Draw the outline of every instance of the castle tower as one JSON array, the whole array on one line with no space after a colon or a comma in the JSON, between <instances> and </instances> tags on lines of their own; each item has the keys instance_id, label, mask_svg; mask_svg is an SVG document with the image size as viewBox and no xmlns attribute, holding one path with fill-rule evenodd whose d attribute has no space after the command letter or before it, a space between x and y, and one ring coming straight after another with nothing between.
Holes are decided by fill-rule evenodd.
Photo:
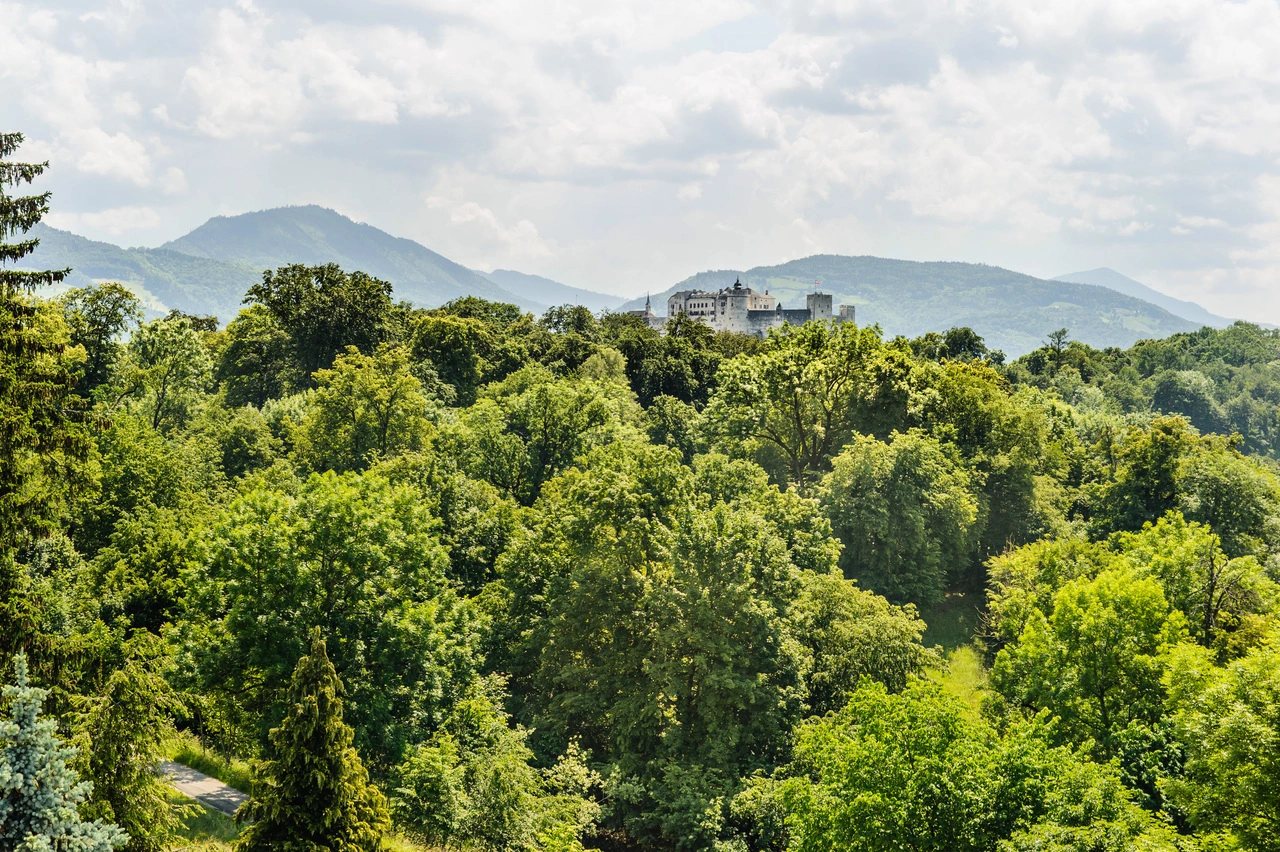
<instances>
[{"instance_id":1,"label":"castle tower","mask_svg":"<svg viewBox=\"0 0 1280 852\"><path fill-rule=\"evenodd\" d=\"M831 294L815 293L807 294L806 303L811 320L828 320L832 319L833 315L832 307L833 303L833 298Z\"/></svg>"}]
</instances>

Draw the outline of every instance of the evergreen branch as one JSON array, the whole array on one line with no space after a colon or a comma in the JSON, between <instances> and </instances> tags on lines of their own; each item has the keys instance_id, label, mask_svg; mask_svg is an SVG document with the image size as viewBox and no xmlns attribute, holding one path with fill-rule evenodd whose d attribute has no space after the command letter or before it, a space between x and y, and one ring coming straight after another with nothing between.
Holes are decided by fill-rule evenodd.
<instances>
[{"instance_id":1,"label":"evergreen branch","mask_svg":"<svg viewBox=\"0 0 1280 852\"><path fill-rule=\"evenodd\" d=\"M9 185L16 185L20 183L31 183L35 177L41 175L48 166L47 162L35 164L0 162L0 186Z\"/></svg>"},{"instance_id":2,"label":"evergreen branch","mask_svg":"<svg viewBox=\"0 0 1280 852\"><path fill-rule=\"evenodd\" d=\"M0 263L12 263L28 255L35 250L39 243L39 239L31 239L13 244L6 244L0 243Z\"/></svg>"},{"instance_id":3,"label":"evergreen branch","mask_svg":"<svg viewBox=\"0 0 1280 852\"><path fill-rule=\"evenodd\" d=\"M70 268L61 270L25 271L6 269L0 269L0 294L14 293L23 290L30 292L41 286L50 286L60 282L71 272Z\"/></svg>"}]
</instances>

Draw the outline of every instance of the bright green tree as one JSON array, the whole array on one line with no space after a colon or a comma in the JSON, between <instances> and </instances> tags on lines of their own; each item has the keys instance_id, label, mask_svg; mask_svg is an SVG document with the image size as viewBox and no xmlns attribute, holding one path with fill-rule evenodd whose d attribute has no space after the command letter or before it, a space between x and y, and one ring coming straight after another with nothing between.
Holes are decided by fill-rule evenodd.
<instances>
[{"instance_id":1,"label":"bright green tree","mask_svg":"<svg viewBox=\"0 0 1280 852\"><path fill-rule=\"evenodd\" d=\"M801 577L802 590L791 607L789 615L793 634L807 651L806 680L810 712L817 715L841 709L864 678L875 680L896 692L905 688L910 677L920 675L934 657L921 643L925 625L917 615L914 606L896 607L880 596L861 589L835 572L824 574L805 572Z\"/></svg>"},{"instance_id":2,"label":"bright green tree","mask_svg":"<svg viewBox=\"0 0 1280 852\"><path fill-rule=\"evenodd\" d=\"M202 395L208 390L212 365L211 357L199 333L185 316L173 319L162 319L141 325L131 338L124 357L119 362L109 393L113 406L125 402L156 430L168 432L186 425Z\"/></svg>"},{"instance_id":3,"label":"bright green tree","mask_svg":"<svg viewBox=\"0 0 1280 852\"><path fill-rule=\"evenodd\" d=\"M1230 559L1223 551L1220 540L1208 526L1186 520L1175 511L1153 524L1145 524L1140 532L1119 534L1114 540L1125 562L1149 573L1159 581L1170 603L1186 617L1190 634L1202 645L1213 648L1220 654L1233 656L1260 638L1280 602L1280 591L1253 555Z\"/></svg>"},{"instance_id":4,"label":"bright green tree","mask_svg":"<svg viewBox=\"0 0 1280 852\"><path fill-rule=\"evenodd\" d=\"M253 796L237 815L248 824L235 847L246 852L367 852L383 848L382 835L390 825L384 797L371 783L353 743L353 731L343 720L342 687L317 627L312 633L309 654L299 660L287 693L285 718L270 735L274 757L256 767Z\"/></svg>"},{"instance_id":5,"label":"bright green tree","mask_svg":"<svg viewBox=\"0 0 1280 852\"><path fill-rule=\"evenodd\" d=\"M824 478L819 493L836 535L845 545L840 559L845 575L894 600L928 604L939 600L948 580L960 575L969 563L975 542L979 506L969 490L970 480L963 466L935 439L915 429L907 433L894 433L887 444L868 436L857 436L832 463L832 471Z\"/></svg>"},{"instance_id":6,"label":"bright green tree","mask_svg":"<svg viewBox=\"0 0 1280 852\"><path fill-rule=\"evenodd\" d=\"M1034 712L1046 708L1056 719L1060 737L1075 744L1094 743L1098 754L1109 759L1121 751L1122 733L1132 726L1151 727L1160 721L1164 696L1162 684L1165 653L1185 637L1185 620L1181 613L1171 609L1158 580L1132 568L1118 567L1092 577L1070 581L1055 595L1051 614L1033 611L1017 643L999 651L992 672L992 685L1011 702Z\"/></svg>"},{"instance_id":7,"label":"bright green tree","mask_svg":"<svg viewBox=\"0 0 1280 852\"><path fill-rule=\"evenodd\" d=\"M431 428L426 418L428 403L420 382L409 370L409 352L402 347L382 344L372 356L362 355L352 346L336 358L332 368L315 372L316 389L299 437L299 453L313 470L360 471L376 460L422 448Z\"/></svg>"},{"instance_id":8,"label":"bright green tree","mask_svg":"<svg viewBox=\"0 0 1280 852\"><path fill-rule=\"evenodd\" d=\"M758 779L741 798L740 811L755 817L757 835L772 805L782 805L786 821L771 832L793 852L877 852L895 849L944 852L986 852L994 849L1122 851L1136 849L1174 849L1167 831L1130 802L1112 767L1093 764L1069 749L1051 747L1042 724L1015 724L1002 736L976 720L960 702L929 682L915 681L901 695L890 695L881 684L864 683L840 712L810 719L797 728L793 762L780 771L778 779ZM1076 838L1093 838L1093 843L1075 843Z\"/></svg>"},{"instance_id":9,"label":"bright green tree","mask_svg":"<svg viewBox=\"0 0 1280 852\"><path fill-rule=\"evenodd\" d=\"M76 774L68 765L77 752L56 738L54 720L42 718L39 713L48 691L29 686L25 655L18 654L15 661L16 685L3 687L4 698L10 709L9 719L0 722L0 848L17 852L50 852L54 850L75 850L79 852L107 852L125 844L129 837L116 826L82 819L77 809L90 794L92 784L77 779Z\"/></svg>"},{"instance_id":10,"label":"bright green tree","mask_svg":"<svg viewBox=\"0 0 1280 852\"><path fill-rule=\"evenodd\" d=\"M247 713L261 737L287 712L282 696L297 658L306 650L310 628L319 627L348 693L348 717L363 755L378 766L398 761L406 745L427 736L433 725L470 686L476 665L477 615L469 602L460 599L444 575L448 559L438 540L428 504L410 486L395 486L376 474L335 474L330 471L284 491L263 483L222 511L209 526L204 560L184 576L190 590L180 631L187 667L198 685L231 714Z\"/></svg>"},{"instance_id":11,"label":"bright green tree","mask_svg":"<svg viewBox=\"0 0 1280 852\"><path fill-rule=\"evenodd\" d=\"M881 345L877 332L847 324L832 326L818 322L796 327L787 326L772 332L759 355L728 360L717 375L718 387L708 407L708 421L716 431L739 441L747 441L769 453L778 453L784 465L786 481L804 491L815 482L851 436L851 411Z\"/></svg>"},{"instance_id":12,"label":"bright green tree","mask_svg":"<svg viewBox=\"0 0 1280 852\"><path fill-rule=\"evenodd\" d=\"M120 336L133 325L141 321L140 301L126 287L114 282L107 282L97 285L69 290L60 297L71 331L72 342L84 348L87 356L83 374L76 390L84 395L108 381L112 368L122 351Z\"/></svg>"},{"instance_id":13,"label":"bright green tree","mask_svg":"<svg viewBox=\"0 0 1280 852\"><path fill-rule=\"evenodd\" d=\"M416 747L396 770L392 809L397 824L421 841L444 847L472 847L493 852L519 852L537 850L565 852L582 849L581 838L598 816L599 806L589 798L590 788L598 782L574 744L553 766L541 771L530 764L535 756L526 744L528 730L510 727L494 695L478 691L460 704L429 742Z\"/></svg>"},{"instance_id":14,"label":"bright green tree","mask_svg":"<svg viewBox=\"0 0 1280 852\"><path fill-rule=\"evenodd\" d=\"M1178 808L1198 831L1222 835L1220 848L1270 852L1280 850L1280 698L1280 650L1274 642L1254 650L1225 668L1216 667L1208 650L1185 645L1175 650L1165 679L1169 690L1168 705L1178 739L1186 750L1185 772L1164 782L1166 799Z\"/></svg>"},{"instance_id":15,"label":"bright green tree","mask_svg":"<svg viewBox=\"0 0 1280 852\"><path fill-rule=\"evenodd\" d=\"M556 379L545 371L528 369L507 378L492 396L481 399L460 417L461 430L455 431L447 444L472 477L486 481L522 505L532 505L545 483L590 449L618 438L626 425L635 419L636 411L626 388L612 383L601 384L585 379Z\"/></svg>"}]
</instances>

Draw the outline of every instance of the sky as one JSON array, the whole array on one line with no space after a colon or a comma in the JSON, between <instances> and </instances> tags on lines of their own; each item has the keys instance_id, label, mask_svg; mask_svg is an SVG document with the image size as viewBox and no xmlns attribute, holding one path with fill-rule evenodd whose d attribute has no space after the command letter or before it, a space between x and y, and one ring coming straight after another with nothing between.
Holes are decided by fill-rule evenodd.
<instances>
[{"instance_id":1,"label":"sky","mask_svg":"<svg viewBox=\"0 0 1280 852\"><path fill-rule=\"evenodd\" d=\"M631 295L662 290L698 270L754 267L821 253L992 263L1043 277L1106 266L1225 315L1280 324L1280 5L1274 0L814 0L360 0L43 0L0 2L0 128L25 132L24 158L52 163L38 187L55 192L49 224L117 244L153 246L186 233L210 217L291 204L320 203L478 269L513 268L595 290Z\"/></svg>"}]
</instances>

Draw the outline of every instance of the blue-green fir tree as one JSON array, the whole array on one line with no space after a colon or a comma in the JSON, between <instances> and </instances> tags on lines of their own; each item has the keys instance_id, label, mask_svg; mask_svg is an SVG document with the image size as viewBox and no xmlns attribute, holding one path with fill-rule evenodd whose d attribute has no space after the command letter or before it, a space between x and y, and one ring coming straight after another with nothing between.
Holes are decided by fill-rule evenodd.
<instances>
[{"instance_id":1,"label":"blue-green fir tree","mask_svg":"<svg viewBox=\"0 0 1280 852\"><path fill-rule=\"evenodd\" d=\"M91 784L79 780L68 764L76 752L57 738L53 721L40 716L40 709L48 691L29 686L25 655L18 654L15 661L16 685L3 687L4 696L11 709L9 718L0 722L0 849L27 852L108 852L127 842L127 836L118 826L80 819L77 806L89 795Z\"/></svg>"}]
</instances>

